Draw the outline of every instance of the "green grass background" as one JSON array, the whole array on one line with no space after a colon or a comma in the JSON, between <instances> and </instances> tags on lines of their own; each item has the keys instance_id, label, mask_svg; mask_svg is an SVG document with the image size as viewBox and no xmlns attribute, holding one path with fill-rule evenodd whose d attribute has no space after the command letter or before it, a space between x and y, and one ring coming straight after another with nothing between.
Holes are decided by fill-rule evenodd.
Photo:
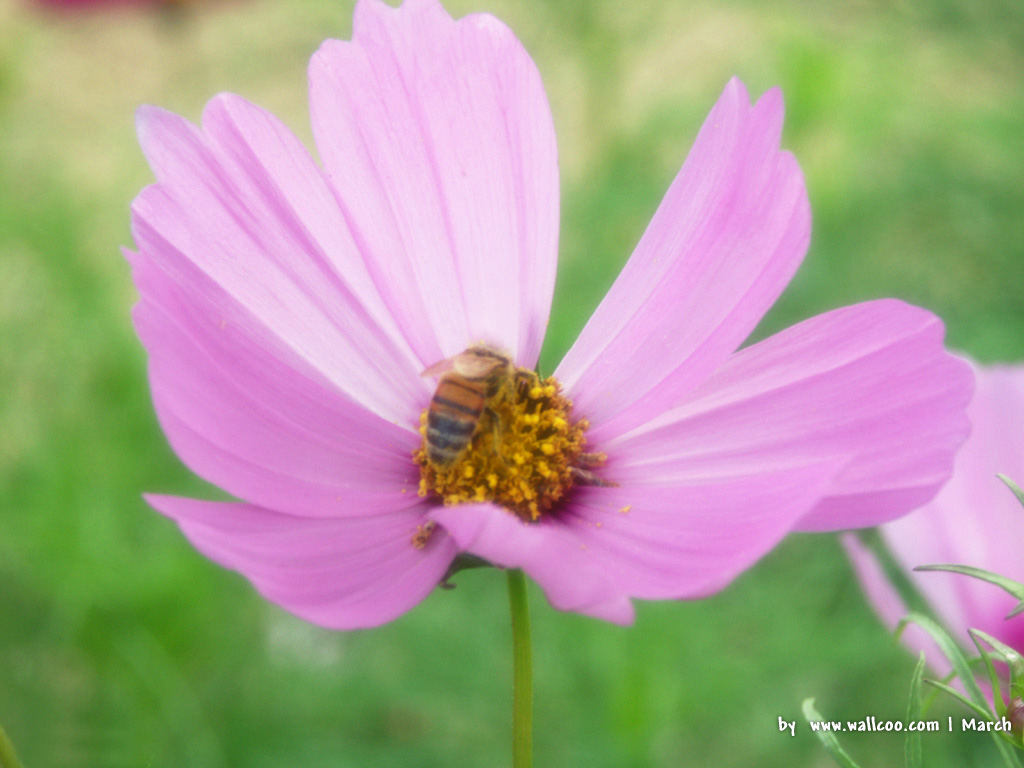
<instances>
[{"instance_id":1,"label":"green grass background","mask_svg":"<svg viewBox=\"0 0 1024 768\"><path fill-rule=\"evenodd\" d=\"M132 111L140 102L157 103L197 120L205 100L221 89L237 92L276 112L308 140L305 64L324 36L348 37L352 2L224 1L176 16L136 10L56 15L0 0L0 718L27 767L501 766L510 764L510 642L504 579L495 571L469 572L400 620L379 629L341 634L308 626L260 600L242 579L207 562L139 498L143 491L208 495L168 449L149 404L144 356L128 321L134 293L119 247L130 244L128 203L151 177L133 138ZM816 3L535 0L450 0L453 15L489 10L509 22L538 62L553 107L561 154L563 201L559 283L543 364L552 369L627 258L728 76L739 74L755 94L781 84L788 107L784 140L807 173L815 235L804 267L757 333L763 335L834 306L891 295L926 306L946 319L950 345L983 361L1024 359L1024 8L1018 0ZM802 721L795 737L778 733L778 717L800 721L800 700L816 695L819 710L838 719L902 717L913 664L868 610L833 536L794 536L718 596L701 602L641 604L635 626L625 629L554 611L534 589L537 766L756 766L786 768L831 764ZM997 757L986 736L924 736L928 766L991 765ZM902 765L902 740L893 734L853 734L844 744L866 766ZM961 711L940 701L936 718Z\"/></svg>"}]
</instances>

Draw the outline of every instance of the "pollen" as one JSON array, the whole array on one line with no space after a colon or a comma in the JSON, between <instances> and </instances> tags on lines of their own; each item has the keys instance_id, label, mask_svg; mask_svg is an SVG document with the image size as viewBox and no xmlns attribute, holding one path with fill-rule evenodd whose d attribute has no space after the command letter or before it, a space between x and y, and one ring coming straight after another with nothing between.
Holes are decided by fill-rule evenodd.
<instances>
[{"instance_id":1,"label":"pollen","mask_svg":"<svg viewBox=\"0 0 1024 768\"><path fill-rule=\"evenodd\" d=\"M426 443L428 412L423 411L420 430L425 442L412 455L420 470L419 495L439 498L447 505L488 501L504 507L525 521L536 521L553 512L576 482L605 485L589 468L594 468L593 455L584 453L586 420L573 420L571 401L565 397L558 382L552 378L542 379L529 370L517 369L488 399L468 446L458 459L445 467L429 461Z\"/></svg>"},{"instance_id":2,"label":"pollen","mask_svg":"<svg viewBox=\"0 0 1024 768\"><path fill-rule=\"evenodd\" d=\"M436 528L436 522L429 521L424 524L417 526L416 530L413 535L411 541L413 547L420 550L425 548Z\"/></svg>"}]
</instances>

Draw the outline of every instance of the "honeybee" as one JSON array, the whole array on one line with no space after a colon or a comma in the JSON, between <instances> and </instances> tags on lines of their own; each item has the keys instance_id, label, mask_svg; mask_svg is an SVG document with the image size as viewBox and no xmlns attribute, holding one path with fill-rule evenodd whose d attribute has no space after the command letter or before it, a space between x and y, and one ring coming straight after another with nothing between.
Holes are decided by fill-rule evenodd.
<instances>
[{"instance_id":1,"label":"honeybee","mask_svg":"<svg viewBox=\"0 0 1024 768\"><path fill-rule=\"evenodd\" d=\"M467 449L478 429L489 400L505 387L514 385L518 372L509 355L480 343L459 354L428 367L421 375L426 377L440 375L440 380L429 406L426 437L427 459L436 467L443 469L455 463Z\"/></svg>"}]
</instances>

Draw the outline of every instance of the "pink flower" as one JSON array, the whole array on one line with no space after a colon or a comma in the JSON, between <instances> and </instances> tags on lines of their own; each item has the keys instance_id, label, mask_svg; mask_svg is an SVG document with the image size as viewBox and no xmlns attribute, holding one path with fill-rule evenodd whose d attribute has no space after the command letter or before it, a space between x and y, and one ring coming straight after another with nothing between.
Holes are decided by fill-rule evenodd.
<instances>
[{"instance_id":1,"label":"pink flower","mask_svg":"<svg viewBox=\"0 0 1024 768\"><path fill-rule=\"evenodd\" d=\"M339 629L388 622L417 604L438 584L460 552L528 572L555 607L627 624L633 617L632 599L695 598L717 591L791 532L875 525L930 500L951 472L953 454L968 432L964 410L972 387L969 367L942 351L943 324L926 311L890 299L823 314L744 350L736 351L793 276L808 246L810 217L803 178L793 156L780 150L782 95L774 89L752 106L741 82L730 81L627 266L554 374L575 403L572 418L589 420L587 450L607 454L596 484L577 485L533 523L488 500L449 506L419 493L420 419L438 383L421 371L482 341L508 351L520 368L535 367L548 319L556 268L559 193L555 134L538 70L513 34L489 14L452 21L436 0L408 0L397 10L375 0L359 0L352 42L326 41L310 62L311 122L323 169L276 118L234 95L219 95L205 108L202 129L155 107L140 109L138 135L158 181L138 195L131 212L138 253L128 253L140 298L133 317L148 354L156 414L176 452L193 471L242 500L232 503L148 496L207 557L244 574L265 597L310 621Z\"/></svg>"},{"instance_id":2,"label":"pink flower","mask_svg":"<svg viewBox=\"0 0 1024 768\"><path fill-rule=\"evenodd\" d=\"M977 388L968 410L972 426L971 435L956 459L953 477L933 500L910 515L879 528L885 543L940 619L968 651L976 650L966 630L977 627L1024 653L1024 616L1003 620L1018 602L997 586L962 575L945 572L911 572L916 565L957 564L977 567L1024 582L1024 510L1009 489L996 476L997 472L1024 483L1024 367L995 367L975 369ZM844 540L868 597L888 625L893 626L908 612L872 555L852 536ZM901 638L915 653L924 649L930 667L945 675L952 667L925 631L911 624Z\"/></svg>"}]
</instances>

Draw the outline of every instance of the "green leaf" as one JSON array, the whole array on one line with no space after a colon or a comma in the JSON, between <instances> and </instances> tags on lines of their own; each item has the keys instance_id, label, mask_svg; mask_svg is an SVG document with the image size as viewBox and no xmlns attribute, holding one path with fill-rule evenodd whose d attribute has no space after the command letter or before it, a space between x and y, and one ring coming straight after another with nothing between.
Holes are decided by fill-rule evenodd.
<instances>
[{"instance_id":1,"label":"green leaf","mask_svg":"<svg viewBox=\"0 0 1024 768\"><path fill-rule=\"evenodd\" d=\"M1008 742L1002 738L996 738L995 742L1007 768L1022 768L1018 755L1014 748L1010 746Z\"/></svg>"},{"instance_id":2,"label":"green leaf","mask_svg":"<svg viewBox=\"0 0 1024 768\"><path fill-rule=\"evenodd\" d=\"M909 623L916 624L929 633L952 665L956 676L960 678L969 696L972 703L983 709L987 708L988 702L978 685L969 663L958 643L934 620L921 614L911 613L900 622L898 628L899 632Z\"/></svg>"},{"instance_id":3,"label":"green leaf","mask_svg":"<svg viewBox=\"0 0 1024 768\"><path fill-rule=\"evenodd\" d=\"M1015 751L1001 732L992 731L991 734L1007 768L1022 768L1021 764ZM959 700L988 721L992 722L996 720L988 711L977 706L958 691L944 684L937 681L928 680L927 682Z\"/></svg>"},{"instance_id":4,"label":"green leaf","mask_svg":"<svg viewBox=\"0 0 1024 768\"><path fill-rule=\"evenodd\" d=\"M1024 505L1024 491L1012 480L1008 477L1002 474L997 474L997 477L1007 485L1014 494L1023 507Z\"/></svg>"},{"instance_id":5,"label":"green leaf","mask_svg":"<svg viewBox=\"0 0 1024 768\"><path fill-rule=\"evenodd\" d=\"M15 753L13 746L2 727L0 727L0 768L23 768Z\"/></svg>"},{"instance_id":6,"label":"green leaf","mask_svg":"<svg viewBox=\"0 0 1024 768\"><path fill-rule=\"evenodd\" d=\"M911 722L921 720L922 706L921 699L922 679L926 661L924 652L921 652L911 680L911 689L907 715L908 730ZM906 768L922 768L922 744L920 731L908 731L905 747L905 762Z\"/></svg>"},{"instance_id":7,"label":"green leaf","mask_svg":"<svg viewBox=\"0 0 1024 768\"><path fill-rule=\"evenodd\" d=\"M1024 698L1024 659L1018 651L980 629L970 629L969 632L990 667L990 674L998 680L988 655L979 643L979 639L984 641L1002 656L1010 671L1010 698L1019 697ZM999 689L997 684L993 684L994 691ZM997 700L997 705L1002 703Z\"/></svg>"},{"instance_id":8,"label":"green leaf","mask_svg":"<svg viewBox=\"0 0 1024 768\"><path fill-rule=\"evenodd\" d=\"M860 768L856 762L843 750L832 731L815 730L814 733L832 758L843 768ZM823 716L817 711L814 705L814 698L806 698L802 705L803 714L807 722L824 720Z\"/></svg>"},{"instance_id":9,"label":"green leaf","mask_svg":"<svg viewBox=\"0 0 1024 768\"><path fill-rule=\"evenodd\" d=\"M929 633L952 664L956 674L969 694L970 699L944 683L928 680L929 684L940 689L963 703L988 721L996 720L988 709L988 700L981 692L967 659L959 646L940 625L927 617L917 614L910 614L899 625L900 630L909 623L917 624ZM1023 768L1014 750L1001 733L993 731L991 734L1007 768Z\"/></svg>"},{"instance_id":10,"label":"green leaf","mask_svg":"<svg viewBox=\"0 0 1024 768\"><path fill-rule=\"evenodd\" d=\"M924 698L922 706L922 713L927 713L942 694L942 692L938 689L933 687L928 689L927 695ZM955 677L955 672L951 672L941 680L943 682L949 684Z\"/></svg>"},{"instance_id":11,"label":"green leaf","mask_svg":"<svg viewBox=\"0 0 1024 768\"><path fill-rule=\"evenodd\" d=\"M1007 768L1022 768L1016 752L1011 746L1006 736L1001 732L992 731L991 734ZM960 701L990 722L996 721L988 711L979 707L965 697L957 690L937 681L927 680L929 684L947 693Z\"/></svg>"},{"instance_id":12,"label":"green leaf","mask_svg":"<svg viewBox=\"0 0 1024 768\"><path fill-rule=\"evenodd\" d=\"M990 649L985 647L981 641L983 639L974 633L977 631L972 629L968 631L974 643L978 650L986 668L990 685L992 689L995 708L998 715L1004 714L1005 706L1002 695L995 695L1001 691L1001 683L993 661L992 661Z\"/></svg>"},{"instance_id":13,"label":"green leaf","mask_svg":"<svg viewBox=\"0 0 1024 768\"><path fill-rule=\"evenodd\" d=\"M1024 584L986 570L970 566L946 564L916 566L914 571L945 571L965 575L988 582L1000 587L1020 601L1005 618L1009 619L1024 612Z\"/></svg>"},{"instance_id":14,"label":"green leaf","mask_svg":"<svg viewBox=\"0 0 1024 768\"><path fill-rule=\"evenodd\" d=\"M926 680L927 683L939 689L958 700L988 722L995 722L996 719L991 712L973 702L959 691L950 686L935 680Z\"/></svg>"}]
</instances>

